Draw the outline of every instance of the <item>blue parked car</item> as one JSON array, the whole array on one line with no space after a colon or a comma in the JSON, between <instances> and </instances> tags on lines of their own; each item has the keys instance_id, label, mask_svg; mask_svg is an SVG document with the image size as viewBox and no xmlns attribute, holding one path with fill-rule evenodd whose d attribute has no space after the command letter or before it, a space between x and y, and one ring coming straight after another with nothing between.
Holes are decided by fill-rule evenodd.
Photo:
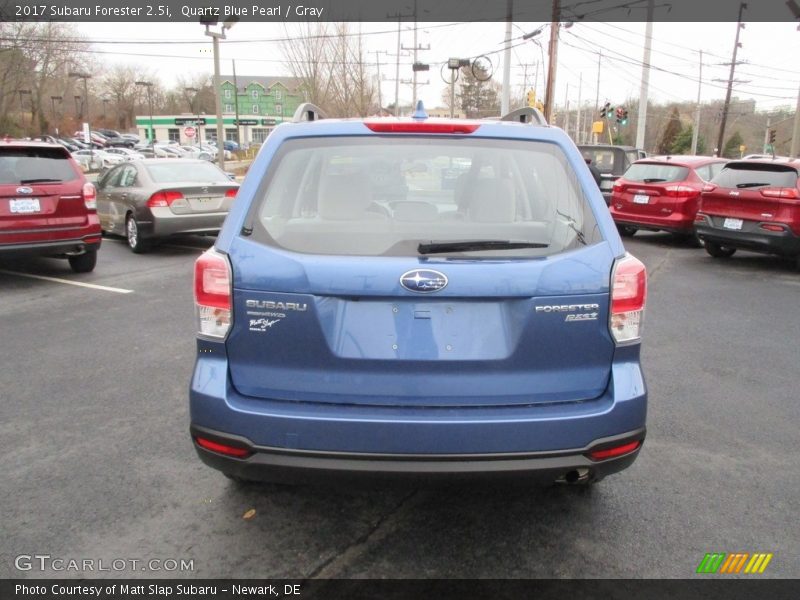
<instances>
[{"instance_id":1,"label":"blue parked car","mask_svg":"<svg viewBox=\"0 0 800 600\"><path fill-rule=\"evenodd\" d=\"M535 109L521 109L499 120L429 120L420 106L412 119L324 120L315 106L302 105L291 123L279 125L266 141L244 181L214 247L198 258L195 268L195 295L198 325L197 357L190 391L192 440L202 461L238 481L261 480L294 483L370 478L454 479L507 476L513 479L592 483L632 465L644 442L647 392L640 364L640 339L646 295L645 266L625 250L602 197L579 151L563 131L547 125Z\"/></svg>"}]
</instances>

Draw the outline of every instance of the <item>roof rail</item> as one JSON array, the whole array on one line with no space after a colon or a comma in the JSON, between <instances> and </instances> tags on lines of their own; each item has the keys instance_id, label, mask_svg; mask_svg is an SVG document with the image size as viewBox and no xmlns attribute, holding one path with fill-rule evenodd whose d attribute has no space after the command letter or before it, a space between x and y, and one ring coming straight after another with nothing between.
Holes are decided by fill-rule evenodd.
<instances>
[{"instance_id":1,"label":"roof rail","mask_svg":"<svg viewBox=\"0 0 800 600\"><path fill-rule=\"evenodd\" d=\"M522 107L501 116L499 120L504 121L509 121L546 126L548 124L543 114L538 109L531 107Z\"/></svg>"},{"instance_id":2,"label":"roof rail","mask_svg":"<svg viewBox=\"0 0 800 600\"><path fill-rule=\"evenodd\" d=\"M307 102L298 106L292 118L292 122L296 123L306 121L313 121L327 118L327 116L320 108L313 104Z\"/></svg>"}]
</instances>

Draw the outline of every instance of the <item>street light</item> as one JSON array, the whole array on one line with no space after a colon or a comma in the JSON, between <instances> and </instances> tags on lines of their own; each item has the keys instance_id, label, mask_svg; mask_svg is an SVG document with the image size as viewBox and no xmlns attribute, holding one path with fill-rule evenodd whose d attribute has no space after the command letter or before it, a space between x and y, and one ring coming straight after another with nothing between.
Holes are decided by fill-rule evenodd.
<instances>
[{"instance_id":1,"label":"street light","mask_svg":"<svg viewBox=\"0 0 800 600\"><path fill-rule=\"evenodd\" d=\"M183 90L188 94L192 94L189 100L190 110L193 115L197 114L194 108L194 101L199 93L199 89L192 87L187 87ZM199 115L195 124L197 136L195 143L199 146L201 143L201 132L202 130L198 120L200 120Z\"/></svg>"},{"instance_id":2,"label":"street light","mask_svg":"<svg viewBox=\"0 0 800 600\"><path fill-rule=\"evenodd\" d=\"M217 134L218 160L220 168L224 169L224 137L222 117L222 109L220 95L220 72L219 39L226 39L225 31L233 27L238 20L238 17L233 16L224 21L219 32L211 31L210 27L218 25L218 20L214 17L201 17L200 21L205 27L205 35L211 37L213 42L214 72L214 82Z\"/></svg>"},{"instance_id":3,"label":"street light","mask_svg":"<svg viewBox=\"0 0 800 600\"><path fill-rule=\"evenodd\" d=\"M68 73L69 78L83 79L84 97L86 105L85 123L88 130L86 142L89 144L90 154L90 166L93 159L93 147L91 135L91 131L89 111L88 80L92 76L83 72L72 71Z\"/></svg>"},{"instance_id":4,"label":"street light","mask_svg":"<svg viewBox=\"0 0 800 600\"><path fill-rule=\"evenodd\" d=\"M55 106L55 101L57 100L60 102L64 101L62 96L51 96L52 112L53 119L54 125L58 122L57 121ZM59 128L55 125L55 131L56 135L59 135Z\"/></svg>"},{"instance_id":5,"label":"street light","mask_svg":"<svg viewBox=\"0 0 800 600\"><path fill-rule=\"evenodd\" d=\"M151 148L154 157L155 157L154 146L153 114L152 107L151 89L153 85L153 82L143 81L136 81L134 85L146 87L147 91L147 94L149 110L149 136Z\"/></svg>"}]
</instances>

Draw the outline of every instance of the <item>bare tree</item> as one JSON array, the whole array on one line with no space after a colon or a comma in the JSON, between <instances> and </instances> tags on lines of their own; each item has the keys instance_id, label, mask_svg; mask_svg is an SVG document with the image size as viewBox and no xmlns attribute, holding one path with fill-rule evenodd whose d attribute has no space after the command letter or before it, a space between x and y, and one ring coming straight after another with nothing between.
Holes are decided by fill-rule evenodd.
<instances>
[{"instance_id":1,"label":"bare tree","mask_svg":"<svg viewBox=\"0 0 800 600\"><path fill-rule=\"evenodd\" d=\"M59 95L65 98L75 90L83 96L83 90L77 91L76 81L67 77L71 70L92 72L92 64L81 52L89 47L72 26L64 23L45 22L41 23L1 23L3 43L0 52L4 56L0 62L2 89L0 96L0 112L8 125L9 109L13 107L13 100L9 96L19 95L19 90L24 90L29 106L24 110L12 111L19 115L16 124L19 131L31 134L46 132L51 125L52 113L48 109L52 95ZM22 118L29 112L31 121L23 126ZM82 102L88 102L89 98L83 98Z\"/></svg>"},{"instance_id":2,"label":"bare tree","mask_svg":"<svg viewBox=\"0 0 800 600\"><path fill-rule=\"evenodd\" d=\"M300 79L302 88L307 92L309 101L314 102L333 116L365 116L377 110L374 75L367 66L366 52L363 47L361 35L351 33L348 24L342 23L336 24L321 23L314 25L302 24L294 34L287 29L287 41L283 42L282 49L287 67L294 77Z\"/></svg>"}]
</instances>

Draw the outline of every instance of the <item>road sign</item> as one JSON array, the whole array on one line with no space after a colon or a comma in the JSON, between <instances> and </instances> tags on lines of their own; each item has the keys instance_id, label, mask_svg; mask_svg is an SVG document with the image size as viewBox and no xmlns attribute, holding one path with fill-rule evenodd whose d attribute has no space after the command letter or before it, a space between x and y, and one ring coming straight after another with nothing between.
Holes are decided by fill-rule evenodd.
<instances>
[{"instance_id":1,"label":"road sign","mask_svg":"<svg viewBox=\"0 0 800 600\"><path fill-rule=\"evenodd\" d=\"M188 138L194 138L196 134L196 131L194 127L189 126L184 129L184 135Z\"/></svg>"}]
</instances>

